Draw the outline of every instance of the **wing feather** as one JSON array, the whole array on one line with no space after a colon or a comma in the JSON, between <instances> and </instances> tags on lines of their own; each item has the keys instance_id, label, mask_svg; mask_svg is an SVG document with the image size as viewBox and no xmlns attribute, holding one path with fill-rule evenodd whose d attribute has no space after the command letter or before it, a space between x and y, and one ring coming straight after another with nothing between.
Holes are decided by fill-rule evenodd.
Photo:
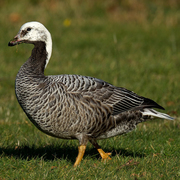
<instances>
[{"instance_id":1,"label":"wing feather","mask_svg":"<svg viewBox=\"0 0 180 180\"><path fill-rule=\"evenodd\" d=\"M152 107L156 108L165 109L157 104L157 103L150 99L139 96L133 92L121 87L116 87L106 82L99 79L85 76L73 75L60 75L58 76L48 76L51 78L56 79L56 82L62 83L65 87L66 85L67 92L72 94L75 93L80 94L84 97L89 97L95 99L93 100L98 100L109 106L113 109L112 115L116 115L121 113L125 111L142 109L145 108L152 108Z\"/></svg>"}]
</instances>

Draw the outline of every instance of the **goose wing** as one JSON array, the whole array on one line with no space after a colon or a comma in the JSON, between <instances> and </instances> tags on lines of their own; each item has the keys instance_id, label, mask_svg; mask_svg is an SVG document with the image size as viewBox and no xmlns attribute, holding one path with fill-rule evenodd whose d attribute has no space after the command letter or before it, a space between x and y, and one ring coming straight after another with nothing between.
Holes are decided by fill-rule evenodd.
<instances>
[{"instance_id":1,"label":"goose wing","mask_svg":"<svg viewBox=\"0 0 180 180\"><path fill-rule=\"evenodd\" d=\"M59 75L61 76L56 76L56 77L58 81L59 82L63 83L67 90L67 92L73 94L73 93L80 94L84 97L92 98L96 100L98 100L109 106L111 106L113 110L112 115L116 115L126 111L133 110L139 110L145 108L154 108L165 109L152 100L141 96L139 96L133 92L121 87L116 87L102 80L96 78L84 76L74 75Z\"/></svg>"}]
</instances>

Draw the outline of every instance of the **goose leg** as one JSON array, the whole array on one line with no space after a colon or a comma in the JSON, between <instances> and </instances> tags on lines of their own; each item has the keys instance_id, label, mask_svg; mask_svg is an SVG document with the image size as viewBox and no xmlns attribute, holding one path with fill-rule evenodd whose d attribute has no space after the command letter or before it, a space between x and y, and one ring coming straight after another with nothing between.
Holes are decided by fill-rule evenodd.
<instances>
[{"instance_id":1,"label":"goose leg","mask_svg":"<svg viewBox=\"0 0 180 180\"><path fill-rule=\"evenodd\" d=\"M98 144L96 140L92 139L89 139L89 140L94 146L97 150L101 156L103 160L107 160L105 159L111 160L110 155L112 154L110 153L105 153Z\"/></svg>"},{"instance_id":2,"label":"goose leg","mask_svg":"<svg viewBox=\"0 0 180 180\"><path fill-rule=\"evenodd\" d=\"M78 148L78 155L74 164L74 168L75 167L80 164L81 161L84 155L86 147L86 145L80 145Z\"/></svg>"},{"instance_id":3,"label":"goose leg","mask_svg":"<svg viewBox=\"0 0 180 180\"><path fill-rule=\"evenodd\" d=\"M98 148L100 149L97 149L103 160L107 160L105 159L111 160L111 158L109 156L112 154L110 153L105 153L102 149Z\"/></svg>"}]
</instances>

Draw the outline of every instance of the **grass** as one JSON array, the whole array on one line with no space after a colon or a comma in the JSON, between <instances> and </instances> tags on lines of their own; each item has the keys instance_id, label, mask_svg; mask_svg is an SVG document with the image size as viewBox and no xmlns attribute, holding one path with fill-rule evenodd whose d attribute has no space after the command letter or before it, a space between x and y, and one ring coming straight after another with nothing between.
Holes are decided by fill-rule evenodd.
<instances>
[{"instance_id":1,"label":"grass","mask_svg":"<svg viewBox=\"0 0 180 180\"><path fill-rule=\"evenodd\" d=\"M123 179L178 179L180 175L180 99L179 91L180 87L179 78L180 55L179 51L180 47L180 6L179 2L170 0L164 1L112 1L108 0L104 1L53 1L14 1L10 0L6 2L0 2L0 22L1 44L0 55L0 128L0 179ZM23 23L33 20L40 21L48 28L52 35L53 41L53 52L51 60L44 74L78 74L91 76L99 78L118 86L126 87L140 95L151 98L166 108L165 112L177 118L173 121L155 119L138 125L136 130L125 135L99 141L103 149L108 152L112 152L112 160L105 163L102 162L96 150L89 143L80 167L72 168L77 155L78 142L58 139L47 136L36 129L27 118L18 104L14 92L14 83L16 75L20 67L29 56L32 49L32 45L22 45L12 48L7 47L8 41L14 37Z\"/></svg>"}]
</instances>

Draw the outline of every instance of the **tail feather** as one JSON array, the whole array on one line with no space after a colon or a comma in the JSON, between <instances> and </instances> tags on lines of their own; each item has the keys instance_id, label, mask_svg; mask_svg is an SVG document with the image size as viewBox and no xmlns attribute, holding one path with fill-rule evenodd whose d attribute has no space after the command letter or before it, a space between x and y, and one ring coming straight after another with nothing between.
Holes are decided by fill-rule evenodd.
<instances>
[{"instance_id":1,"label":"tail feather","mask_svg":"<svg viewBox=\"0 0 180 180\"><path fill-rule=\"evenodd\" d=\"M165 119L170 120L174 120L174 118L164 113L159 112L153 109L150 109L146 108L142 110L142 114L145 115L152 116Z\"/></svg>"}]
</instances>

